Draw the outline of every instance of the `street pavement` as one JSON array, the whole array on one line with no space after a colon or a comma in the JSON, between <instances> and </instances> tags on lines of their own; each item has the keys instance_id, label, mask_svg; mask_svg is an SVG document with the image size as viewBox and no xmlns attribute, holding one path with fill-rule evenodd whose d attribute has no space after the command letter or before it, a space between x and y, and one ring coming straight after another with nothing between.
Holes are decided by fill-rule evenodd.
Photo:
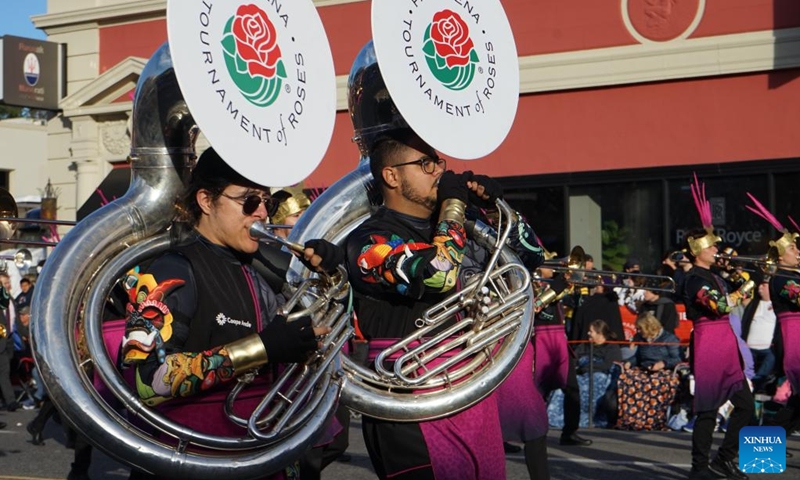
<instances>
[{"instance_id":1,"label":"street pavement","mask_svg":"<svg viewBox=\"0 0 800 480\"><path fill-rule=\"evenodd\" d=\"M549 435L549 463L552 480L620 480L637 479L670 480L685 479L689 471L691 434L678 432L627 432L603 429L582 429L579 434L594 441L591 447L563 447L558 444L559 431L551 431ZM19 410L12 413L0 413L0 421L9 425L0 432L0 480L45 480L66 478L74 452L64 447L65 437L61 427L53 421L49 422L45 431L45 446L33 446L24 426L34 417L36 412ZM334 462L322 474L323 480L358 480L375 479L360 433L360 423L356 419L350 427L350 461L346 463ZM90 475L93 480L126 480L128 475L128 468L95 449ZM791 437L786 447L796 455L788 460L788 470L782 474L749 475L752 480L800 480L800 437ZM524 480L529 478L524 462L523 454L506 455L507 476L508 480ZM719 445L722 435L715 433L715 444Z\"/></svg>"}]
</instances>

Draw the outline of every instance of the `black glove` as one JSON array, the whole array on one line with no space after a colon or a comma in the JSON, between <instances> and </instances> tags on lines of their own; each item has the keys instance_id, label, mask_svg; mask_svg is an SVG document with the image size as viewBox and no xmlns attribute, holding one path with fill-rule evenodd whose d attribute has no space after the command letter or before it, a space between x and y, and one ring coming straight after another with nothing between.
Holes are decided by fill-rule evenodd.
<instances>
[{"instance_id":1,"label":"black glove","mask_svg":"<svg viewBox=\"0 0 800 480\"><path fill-rule=\"evenodd\" d=\"M470 205L471 204L479 208L494 208L496 199L503 197L503 189L499 182L488 176L475 174L471 180L484 187L484 195L488 195L489 198L485 200L481 198L474 192L470 189L469 196Z\"/></svg>"},{"instance_id":2,"label":"black glove","mask_svg":"<svg viewBox=\"0 0 800 480\"><path fill-rule=\"evenodd\" d=\"M309 316L288 323L285 317L277 316L258 333L264 345L270 363L295 363L304 361L308 357L308 353L317 349L317 344Z\"/></svg>"},{"instance_id":3,"label":"black glove","mask_svg":"<svg viewBox=\"0 0 800 480\"><path fill-rule=\"evenodd\" d=\"M313 267L305 258L301 256L301 260L304 265L312 271L321 270L330 273L336 272L337 266L344 262L345 254L344 250L340 247L324 239L314 239L306 242L304 248L313 248L314 254L319 256L323 259L318 267Z\"/></svg>"},{"instance_id":4,"label":"black glove","mask_svg":"<svg viewBox=\"0 0 800 480\"><path fill-rule=\"evenodd\" d=\"M443 173L439 180L437 192L437 201L440 203L447 199L457 199L467 204L470 192L466 182L472 179L472 172L466 172L458 174L448 170Z\"/></svg>"},{"instance_id":5,"label":"black glove","mask_svg":"<svg viewBox=\"0 0 800 480\"><path fill-rule=\"evenodd\" d=\"M558 274L554 276L550 284L550 288L557 294L562 293L569 285L563 275Z\"/></svg>"}]
</instances>

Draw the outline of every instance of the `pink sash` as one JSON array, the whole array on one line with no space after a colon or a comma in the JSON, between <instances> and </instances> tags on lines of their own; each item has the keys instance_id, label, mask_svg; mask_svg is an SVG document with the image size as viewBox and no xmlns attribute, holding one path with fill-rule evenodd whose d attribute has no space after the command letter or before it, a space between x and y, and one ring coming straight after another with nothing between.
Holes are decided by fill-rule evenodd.
<instances>
[{"instance_id":1,"label":"pink sash","mask_svg":"<svg viewBox=\"0 0 800 480\"><path fill-rule=\"evenodd\" d=\"M695 379L694 407L696 412L715 410L725 403L735 392L742 388L745 377L743 371L738 344L727 315L719 319L713 320L702 318L694 322L691 356L692 369Z\"/></svg>"},{"instance_id":2,"label":"pink sash","mask_svg":"<svg viewBox=\"0 0 800 480\"><path fill-rule=\"evenodd\" d=\"M784 371L791 385L794 392L800 392L800 312L784 312L777 315L781 330L783 345L783 365Z\"/></svg>"},{"instance_id":3,"label":"pink sash","mask_svg":"<svg viewBox=\"0 0 800 480\"><path fill-rule=\"evenodd\" d=\"M535 361L534 376L536 384L542 394L546 394L553 390L566 388L569 365L569 353L564 325L537 325L534 329L534 339Z\"/></svg>"},{"instance_id":4,"label":"pink sash","mask_svg":"<svg viewBox=\"0 0 800 480\"><path fill-rule=\"evenodd\" d=\"M469 408L445 418L419 423L424 438L436 480L492 480L505 477L505 460L496 399L493 394ZM397 341L396 339L374 339L369 342L369 360L373 361L379 352ZM393 355L391 359L395 359L400 355Z\"/></svg>"}]
</instances>

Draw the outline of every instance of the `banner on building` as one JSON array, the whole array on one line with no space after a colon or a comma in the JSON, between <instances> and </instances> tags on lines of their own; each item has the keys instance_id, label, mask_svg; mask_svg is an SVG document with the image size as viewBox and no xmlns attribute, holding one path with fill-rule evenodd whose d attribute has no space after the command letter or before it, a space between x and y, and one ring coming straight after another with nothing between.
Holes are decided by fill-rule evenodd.
<instances>
[{"instance_id":1,"label":"banner on building","mask_svg":"<svg viewBox=\"0 0 800 480\"><path fill-rule=\"evenodd\" d=\"M2 70L0 77L0 102L5 104L44 110L57 110L59 101L63 94L63 63L62 46L58 43L6 35L0 38L0 63Z\"/></svg>"}]
</instances>

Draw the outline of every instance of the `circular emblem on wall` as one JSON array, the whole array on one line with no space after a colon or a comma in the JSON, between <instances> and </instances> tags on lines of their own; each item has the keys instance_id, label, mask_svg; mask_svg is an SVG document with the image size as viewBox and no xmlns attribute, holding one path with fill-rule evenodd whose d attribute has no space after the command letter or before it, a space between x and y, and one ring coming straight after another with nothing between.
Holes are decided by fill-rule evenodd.
<instances>
[{"instance_id":1,"label":"circular emblem on wall","mask_svg":"<svg viewBox=\"0 0 800 480\"><path fill-rule=\"evenodd\" d=\"M641 43L667 42L687 38L694 32L703 17L706 0L621 0L621 9L625 25L629 32Z\"/></svg>"},{"instance_id":2,"label":"circular emblem on wall","mask_svg":"<svg viewBox=\"0 0 800 480\"><path fill-rule=\"evenodd\" d=\"M491 153L503 142L513 123L519 99L519 66L514 39L508 20L500 2L496 0L477 2L436 0L423 2L374 1L372 5L372 33L379 66L385 82L395 104L405 119L423 140L442 153L461 159L476 159Z\"/></svg>"},{"instance_id":3,"label":"circular emblem on wall","mask_svg":"<svg viewBox=\"0 0 800 480\"><path fill-rule=\"evenodd\" d=\"M181 90L192 113L209 142L231 166L248 179L267 186L295 184L306 178L317 166L326 152L333 132L336 104L336 83L331 50L321 21L312 0L293 0L289 2L226 0L211 2L190 2L170 0L167 9L168 34L172 58Z\"/></svg>"},{"instance_id":4,"label":"circular emblem on wall","mask_svg":"<svg viewBox=\"0 0 800 480\"><path fill-rule=\"evenodd\" d=\"M26 83L30 86L35 86L39 80L40 74L40 63L38 57L33 53L28 53L24 60L23 68L23 72Z\"/></svg>"}]
</instances>

